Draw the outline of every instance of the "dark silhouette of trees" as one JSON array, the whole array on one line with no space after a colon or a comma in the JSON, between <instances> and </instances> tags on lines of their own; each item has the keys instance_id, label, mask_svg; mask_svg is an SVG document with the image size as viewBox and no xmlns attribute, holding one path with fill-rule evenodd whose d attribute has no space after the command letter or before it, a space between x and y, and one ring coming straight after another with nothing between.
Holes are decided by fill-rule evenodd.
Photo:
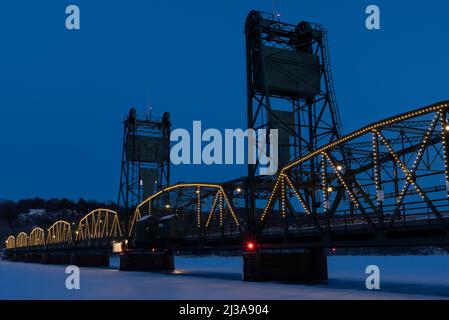
<instances>
[{"instance_id":1,"label":"dark silhouette of trees","mask_svg":"<svg viewBox=\"0 0 449 320\"><path fill-rule=\"evenodd\" d=\"M20 211L16 203L12 201L4 201L0 203L0 220L2 220L10 224L17 220L18 214L19 216Z\"/></svg>"},{"instance_id":2,"label":"dark silhouette of trees","mask_svg":"<svg viewBox=\"0 0 449 320\"><path fill-rule=\"evenodd\" d=\"M0 201L0 221L6 222L10 225L15 222L20 214L27 213L32 209L45 209L48 214L56 213L60 213L62 214L67 211L71 211L80 215L84 215L93 210L101 208L115 209L115 204L111 202L105 203L94 201L87 201L81 198L77 202L67 199L52 199L46 200L39 198L35 198L33 199L24 199L16 202L7 200Z\"/></svg>"}]
</instances>

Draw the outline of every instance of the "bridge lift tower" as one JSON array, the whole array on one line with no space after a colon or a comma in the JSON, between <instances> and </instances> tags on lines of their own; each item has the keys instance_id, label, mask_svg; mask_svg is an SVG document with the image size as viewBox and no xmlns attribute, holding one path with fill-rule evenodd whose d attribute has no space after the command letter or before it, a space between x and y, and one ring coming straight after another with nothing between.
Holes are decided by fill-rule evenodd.
<instances>
[{"instance_id":1,"label":"bridge lift tower","mask_svg":"<svg viewBox=\"0 0 449 320\"><path fill-rule=\"evenodd\" d=\"M302 21L297 25L285 24L271 14L253 11L248 16L245 24L246 46L247 81L247 127L254 129L278 129L279 137L279 168L321 146L338 139L342 134L342 126L336 100L331 72L326 31L321 25ZM265 177L257 176L258 162L254 165L249 164L245 198L248 215L248 229L254 231L257 212L257 199L268 193L273 185L273 177ZM320 166L314 159L302 167L296 173L295 183L308 190L306 199L311 208L319 206L316 200L314 182L320 171ZM270 145L268 133L266 144Z\"/></svg>"},{"instance_id":2,"label":"bridge lift tower","mask_svg":"<svg viewBox=\"0 0 449 320\"><path fill-rule=\"evenodd\" d=\"M170 131L171 126L169 113L164 113L162 120L155 120L150 117L140 118L137 115L136 110L132 108L124 123L123 147L122 156L121 174L118 201L118 209L121 213L122 218L129 220L138 204L139 204L156 192L168 186L170 182L170 168L169 153Z\"/></svg>"}]
</instances>

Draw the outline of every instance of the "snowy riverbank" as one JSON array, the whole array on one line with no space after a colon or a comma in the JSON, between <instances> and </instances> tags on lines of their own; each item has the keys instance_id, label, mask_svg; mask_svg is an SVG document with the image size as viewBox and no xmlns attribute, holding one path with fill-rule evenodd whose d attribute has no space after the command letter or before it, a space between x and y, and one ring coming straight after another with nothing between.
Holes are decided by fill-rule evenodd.
<instances>
[{"instance_id":1,"label":"snowy riverbank","mask_svg":"<svg viewBox=\"0 0 449 320\"><path fill-rule=\"evenodd\" d=\"M329 285L302 285L275 283L250 283L241 281L242 262L240 257L215 257L197 258L177 257L176 262L177 270L172 274L161 274L137 272L130 273L109 269L81 268L81 291L70 291L65 288L66 275L64 266L56 266L36 264L14 263L0 260L0 299L226 299L420 299L424 298L437 299L449 299L449 256L364 257L329 257ZM376 292L365 290L365 267L372 264L379 265L381 272L381 290Z\"/></svg>"}]
</instances>

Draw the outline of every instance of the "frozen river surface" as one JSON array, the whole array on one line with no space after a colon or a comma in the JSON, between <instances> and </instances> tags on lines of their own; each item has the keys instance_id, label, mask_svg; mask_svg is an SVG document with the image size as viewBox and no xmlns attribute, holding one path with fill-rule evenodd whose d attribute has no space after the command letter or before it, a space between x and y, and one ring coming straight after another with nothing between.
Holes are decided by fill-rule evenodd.
<instances>
[{"instance_id":1,"label":"frozen river surface","mask_svg":"<svg viewBox=\"0 0 449 320\"><path fill-rule=\"evenodd\" d=\"M449 299L449 256L407 256L403 257L329 257L329 285L303 285L276 283L254 283L241 281L242 259L237 257L176 258L177 270L172 274L166 274L135 272L121 272L112 269L90 268L81 268L80 290L67 290L65 286L66 276L64 266L17 263L0 260L0 299L176 299L205 300L266 299L285 300L316 299ZM365 267L373 264L379 266L381 273L381 291L368 291L365 287Z\"/></svg>"}]
</instances>

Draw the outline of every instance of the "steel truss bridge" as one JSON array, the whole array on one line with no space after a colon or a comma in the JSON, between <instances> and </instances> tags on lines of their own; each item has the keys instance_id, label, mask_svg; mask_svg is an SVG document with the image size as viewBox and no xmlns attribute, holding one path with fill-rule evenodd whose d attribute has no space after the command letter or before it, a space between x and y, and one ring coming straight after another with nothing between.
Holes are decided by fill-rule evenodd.
<instances>
[{"instance_id":1,"label":"steel truss bridge","mask_svg":"<svg viewBox=\"0 0 449 320\"><path fill-rule=\"evenodd\" d=\"M140 204L126 227L115 210L99 209L89 213L75 225L65 221L57 221L49 229L36 228L28 234L24 232L6 239L6 251L53 251L69 249L110 248L114 242L138 243L135 235L141 221L154 218L157 223L145 225L150 236L147 243L155 248L179 250L208 250L242 249L249 240L261 248L309 248L449 245L449 124L448 119L449 101L444 101L376 122L342 137L307 154L284 166L271 181L263 180L264 192L258 196L254 230L248 229L248 212L241 204L245 191L240 180L220 184L202 183L180 183L159 191ZM311 175L310 169L311 164L321 169ZM309 179L300 179L306 175ZM314 205L309 199L315 199Z\"/></svg>"},{"instance_id":2,"label":"steel truss bridge","mask_svg":"<svg viewBox=\"0 0 449 320\"><path fill-rule=\"evenodd\" d=\"M255 175L259 164L249 164L247 177L222 183L185 182L164 188L137 205L128 222L128 205L115 211L99 209L89 213L76 224L59 220L47 229L40 227L6 239L6 253L93 251L110 250L117 243L125 244L125 250L176 251L203 252L207 250L248 250L280 248L310 249L311 253L316 248L449 245L449 124L448 119L449 101L444 101L376 122L344 136L334 89L326 29L321 25L302 21L296 25L284 23L272 15L251 10L245 24L248 128L279 130L280 169L276 176L263 177ZM170 122L166 114L163 129L163 136L168 136ZM137 132L138 122L132 112L132 132ZM325 266L315 256L310 263ZM121 184L121 198L127 199L122 187L130 183ZM169 182L168 166L164 178ZM270 136L265 141L270 145Z\"/></svg>"},{"instance_id":3,"label":"steel truss bridge","mask_svg":"<svg viewBox=\"0 0 449 320\"><path fill-rule=\"evenodd\" d=\"M61 220L54 223L46 231L39 227L34 228L29 234L22 232L15 237L10 235L5 242L6 252L31 253L54 252L70 250L97 250L95 249L107 250L111 248L112 244L123 239L123 233L117 212L107 209L97 209L85 215L77 224Z\"/></svg>"}]
</instances>

